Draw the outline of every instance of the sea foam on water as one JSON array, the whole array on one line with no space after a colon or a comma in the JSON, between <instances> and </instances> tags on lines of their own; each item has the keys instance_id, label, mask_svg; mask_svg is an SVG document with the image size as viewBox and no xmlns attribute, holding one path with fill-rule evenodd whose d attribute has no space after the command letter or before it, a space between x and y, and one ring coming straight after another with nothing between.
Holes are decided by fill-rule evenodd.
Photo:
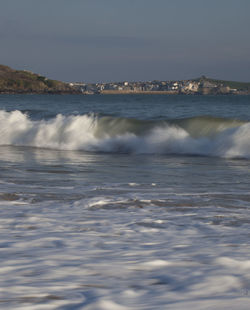
<instances>
[{"instance_id":1,"label":"sea foam on water","mask_svg":"<svg viewBox=\"0 0 250 310\"><path fill-rule=\"evenodd\" d=\"M203 117L178 120L152 122L124 118L104 117L99 117L93 114L77 115L66 116L59 114L54 118L47 120L31 120L27 114L17 111L8 112L0 110L0 145L5 145L24 146L55 149L60 150L76 150L100 152L112 152L146 154L180 154L225 157L233 158L235 157L250 158L250 124L231 120L208 118Z\"/></svg>"},{"instance_id":2,"label":"sea foam on water","mask_svg":"<svg viewBox=\"0 0 250 310\"><path fill-rule=\"evenodd\" d=\"M250 198L249 191L250 183L249 160L228 160L224 157L250 158L249 131L250 119L248 97L150 96L71 96L5 95L1 98L0 123L0 249L0 299L1 309L84 309L88 310L105 309L198 309L249 309L250 275L249 247ZM88 113L94 111L101 114Z\"/></svg>"}]
</instances>

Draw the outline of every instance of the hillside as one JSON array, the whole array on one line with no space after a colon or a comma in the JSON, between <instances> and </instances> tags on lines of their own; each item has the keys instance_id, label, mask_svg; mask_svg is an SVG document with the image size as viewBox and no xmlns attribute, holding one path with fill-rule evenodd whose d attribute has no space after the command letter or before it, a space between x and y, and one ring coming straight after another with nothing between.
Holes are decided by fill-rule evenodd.
<instances>
[{"instance_id":1,"label":"hillside","mask_svg":"<svg viewBox=\"0 0 250 310\"><path fill-rule=\"evenodd\" d=\"M16 70L12 69L8 66L0 65L0 93L59 93L57 94L66 93L77 93L76 89L72 88L66 83L54 80L48 79L46 77L27 71Z\"/></svg>"},{"instance_id":2,"label":"hillside","mask_svg":"<svg viewBox=\"0 0 250 310\"><path fill-rule=\"evenodd\" d=\"M214 79L203 76L201 77L192 81L197 81L201 83L202 85L204 82L208 82L215 85L223 87L228 87L232 89L236 89L237 91L250 92L250 83L248 82L229 81L223 80Z\"/></svg>"}]
</instances>

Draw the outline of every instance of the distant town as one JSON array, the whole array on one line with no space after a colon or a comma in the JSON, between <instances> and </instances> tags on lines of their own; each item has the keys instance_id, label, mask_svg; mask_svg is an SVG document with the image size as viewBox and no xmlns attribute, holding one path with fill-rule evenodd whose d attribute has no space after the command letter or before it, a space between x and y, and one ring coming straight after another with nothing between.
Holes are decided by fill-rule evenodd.
<instances>
[{"instance_id":1,"label":"distant town","mask_svg":"<svg viewBox=\"0 0 250 310\"><path fill-rule=\"evenodd\" d=\"M85 95L100 94L164 94L175 95L179 94L188 95L221 95L226 94L245 95L250 94L250 83L218 80L212 79L205 76L196 79L173 81L158 81L158 80L143 82L129 82L129 81L105 83L97 83L71 82L69 83L53 80L39 74L24 70L16 70L4 65L0 65L0 94L81 94Z\"/></svg>"},{"instance_id":2,"label":"distant town","mask_svg":"<svg viewBox=\"0 0 250 310\"><path fill-rule=\"evenodd\" d=\"M122 82L102 83L69 83L69 85L84 94L154 94L201 94L205 95L212 94L250 94L250 83L246 83L226 81L211 79L204 76L196 79L189 80L171 81L159 81L157 80L145 82L130 82L126 81Z\"/></svg>"}]
</instances>

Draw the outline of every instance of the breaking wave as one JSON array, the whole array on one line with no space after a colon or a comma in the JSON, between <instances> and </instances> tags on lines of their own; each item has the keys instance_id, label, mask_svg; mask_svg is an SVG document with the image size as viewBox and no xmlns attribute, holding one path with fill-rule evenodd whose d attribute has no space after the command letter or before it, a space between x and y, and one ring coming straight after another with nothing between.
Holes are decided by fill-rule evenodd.
<instances>
[{"instance_id":1,"label":"breaking wave","mask_svg":"<svg viewBox=\"0 0 250 310\"><path fill-rule=\"evenodd\" d=\"M29 146L34 147L64 150L78 150L100 152L114 152L144 154L182 154L191 155L214 156L230 158L250 158L250 123L237 120L209 117L204 116L185 119L156 121L109 117L100 117L96 115L90 115L64 116L60 114L54 118L49 120L31 120L28 115L19 111L8 112L0 110L0 145Z\"/></svg>"}]
</instances>

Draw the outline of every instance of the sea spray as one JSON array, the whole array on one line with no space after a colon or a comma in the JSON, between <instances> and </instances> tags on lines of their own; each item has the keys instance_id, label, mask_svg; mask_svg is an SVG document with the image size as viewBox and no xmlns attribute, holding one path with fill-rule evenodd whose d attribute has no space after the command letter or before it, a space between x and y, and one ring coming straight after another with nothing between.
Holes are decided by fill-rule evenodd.
<instances>
[{"instance_id":1,"label":"sea spray","mask_svg":"<svg viewBox=\"0 0 250 310\"><path fill-rule=\"evenodd\" d=\"M76 150L100 152L134 153L141 154L180 154L210 156L228 157L233 158L235 157L250 158L250 123L237 120L223 119L203 116L185 119L153 121L154 120L144 120L99 116L93 114L75 115L66 116L59 114L54 118L47 120L31 120L28 115L17 110L16 111L8 112L0 110L0 145L27 146L32 147L56 149L61 150Z\"/></svg>"}]
</instances>

